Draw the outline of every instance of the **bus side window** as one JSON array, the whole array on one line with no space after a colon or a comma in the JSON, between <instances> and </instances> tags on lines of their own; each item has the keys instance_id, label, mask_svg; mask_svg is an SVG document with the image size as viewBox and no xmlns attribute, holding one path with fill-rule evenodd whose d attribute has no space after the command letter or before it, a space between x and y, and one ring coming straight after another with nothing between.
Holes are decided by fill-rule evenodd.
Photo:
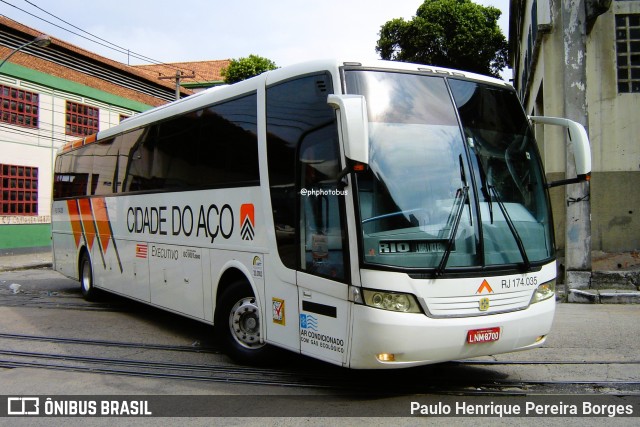
<instances>
[{"instance_id":1,"label":"bus side window","mask_svg":"<svg viewBox=\"0 0 640 427\"><path fill-rule=\"evenodd\" d=\"M57 200L70 197L84 196L86 192L88 177L86 174L79 174L75 172L72 166L73 164L75 152L73 151L58 156L55 165L55 171L53 191L53 199Z\"/></svg>"},{"instance_id":2,"label":"bus side window","mask_svg":"<svg viewBox=\"0 0 640 427\"><path fill-rule=\"evenodd\" d=\"M301 251L301 270L311 273L335 279L345 279L343 242L344 234L341 212L342 196L337 193L336 178L340 171L339 146L335 126L330 125L309 134L301 143L299 152L300 180L299 184L300 192L299 204L301 219L300 241Z\"/></svg>"},{"instance_id":3,"label":"bus side window","mask_svg":"<svg viewBox=\"0 0 640 427\"><path fill-rule=\"evenodd\" d=\"M258 185L259 179L257 129L257 94L252 94L209 107L203 111L201 117L202 125L200 129L197 162L197 172L200 180L199 185L204 186L221 186L234 185L243 186Z\"/></svg>"},{"instance_id":4,"label":"bus side window","mask_svg":"<svg viewBox=\"0 0 640 427\"><path fill-rule=\"evenodd\" d=\"M93 144L93 171L91 181L91 195L109 195L113 194L113 172L117 161L118 149L114 144L115 138L104 140Z\"/></svg>"},{"instance_id":5,"label":"bus side window","mask_svg":"<svg viewBox=\"0 0 640 427\"><path fill-rule=\"evenodd\" d=\"M121 188L121 192L152 191L173 191L236 186L259 186L257 135L257 97L254 92L245 96L173 117L167 120L118 136L120 149L116 167L118 177L114 186Z\"/></svg>"},{"instance_id":6,"label":"bus side window","mask_svg":"<svg viewBox=\"0 0 640 427\"><path fill-rule=\"evenodd\" d=\"M153 163L153 146L154 138L149 135L156 130L156 125L150 127L139 129L126 134L119 151L119 159L126 158L126 165L122 188L123 192L137 191L153 189L157 189L147 185L151 177L151 167ZM123 162L119 161L119 168L122 168Z\"/></svg>"}]
</instances>

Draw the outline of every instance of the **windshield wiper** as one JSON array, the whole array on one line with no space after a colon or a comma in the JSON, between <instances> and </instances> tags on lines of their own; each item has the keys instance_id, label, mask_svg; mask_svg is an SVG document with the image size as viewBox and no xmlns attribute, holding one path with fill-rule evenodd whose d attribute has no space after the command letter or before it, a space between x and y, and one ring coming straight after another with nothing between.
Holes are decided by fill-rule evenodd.
<instances>
[{"instance_id":1,"label":"windshield wiper","mask_svg":"<svg viewBox=\"0 0 640 427\"><path fill-rule=\"evenodd\" d=\"M451 232L446 245L445 250L438 266L435 272L436 277L440 276L443 272L446 266L450 253L451 253L461 218L464 211L464 207L468 200L468 186L465 186L458 190L458 194L461 194L462 198L461 202L455 214L454 220L451 228ZM456 196L456 201L458 198Z\"/></svg>"},{"instance_id":2,"label":"windshield wiper","mask_svg":"<svg viewBox=\"0 0 640 427\"><path fill-rule=\"evenodd\" d=\"M490 192L490 190L488 190L487 193L487 198L489 202L488 204L490 220L490 224L493 224L494 222L493 207L493 201Z\"/></svg>"},{"instance_id":3,"label":"windshield wiper","mask_svg":"<svg viewBox=\"0 0 640 427\"><path fill-rule=\"evenodd\" d=\"M493 196L490 200L490 206L494 199L499 207L516 242L518 248L521 254L523 261L523 266L525 271L531 271L531 265L526 252L523 242L508 213L505 206L493 185L488 185L489 193L490 195L493 194Z\"/></svg>"}]
</instances>

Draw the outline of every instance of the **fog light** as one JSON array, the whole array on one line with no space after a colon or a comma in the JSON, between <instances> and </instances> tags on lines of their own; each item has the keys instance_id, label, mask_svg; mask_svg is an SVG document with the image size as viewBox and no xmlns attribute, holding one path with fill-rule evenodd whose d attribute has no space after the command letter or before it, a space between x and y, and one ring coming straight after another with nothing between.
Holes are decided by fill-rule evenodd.
<instances>
[{"instance_id":1,"label":"fog light","mask_svg":"<svg viewBox=\"0 0 640 427\"><path fill-rule=\"evenodd\" d=\"M376 356L376 357L379 361L384 362L394 362L395 360L395 355L393 354L385 353L381 353L377 355Z\"/></svg>"},{"instance_id":2,"label":"fog light","mask_svg":"<svg viewBox=\"0 0 640 427\"><path fill-rule=\"evenodd\" d=\"M542 336L538 336L535 341L537 343L544 340L546 337L546 335L540 335Z\"/></svg>"}]
</instances>

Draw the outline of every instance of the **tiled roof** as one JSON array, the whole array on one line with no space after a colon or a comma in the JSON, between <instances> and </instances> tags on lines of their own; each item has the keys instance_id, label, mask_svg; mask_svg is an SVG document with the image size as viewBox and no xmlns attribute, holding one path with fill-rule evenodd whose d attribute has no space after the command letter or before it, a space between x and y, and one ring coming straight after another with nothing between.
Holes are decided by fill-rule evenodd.
<instances>
[{"instance_id":1,"label":"tiled roof","mask_svg":"<svg viewBox=\"0 0 640 427\"><path fill-rule=\"evenodd\" d=\"M163 76L168 76L172 77L176 75L176 71L181 71L183 76L182 83L205 83L220 82L224 79L221 74L221 70L229 65L230 61L228 58L223 60L198 61L192 62L178 62L156 65L138 65L134 67L139 69L156 77Z\"/></svg>"}]
</instances>

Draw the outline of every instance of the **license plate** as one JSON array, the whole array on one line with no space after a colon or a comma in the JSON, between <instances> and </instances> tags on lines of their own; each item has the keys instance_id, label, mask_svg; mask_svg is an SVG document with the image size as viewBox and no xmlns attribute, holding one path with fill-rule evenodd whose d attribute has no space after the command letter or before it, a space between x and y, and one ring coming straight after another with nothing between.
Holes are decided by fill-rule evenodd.
<instances>
[{"instance_id":1,"label":"license plate","mask_svg":"<svg viewBox=\"0 0 640 427\"><path fill-rule=\"evenodd\" d=\"M498 341L500 337L501 329L500 327L495 327L491 328L488 328L472 330L468 331L467 338L467 343L472 344L484 343Z\"/></svg>"}]
</instances>

